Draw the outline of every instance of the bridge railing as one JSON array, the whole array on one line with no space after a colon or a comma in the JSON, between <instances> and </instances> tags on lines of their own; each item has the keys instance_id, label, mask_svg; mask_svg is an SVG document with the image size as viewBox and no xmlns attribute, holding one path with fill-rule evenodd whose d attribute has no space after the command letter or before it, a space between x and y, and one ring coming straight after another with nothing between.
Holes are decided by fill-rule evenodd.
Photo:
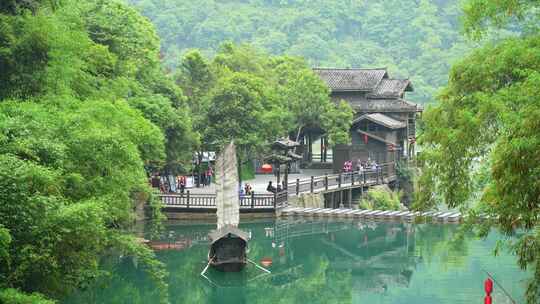
<instances>
[{"instance_id":1,"label":"bridge railing","mask_svg":"<svg viewBox=\"0 0 540 304\"><path fill-rule=\"evenodd\" d=\"M358 185L363 185L367 186L384 183L384 179L396 174L394 163L381 164L377 170L366 170L327 175L307 178L302 180L298 179L288 184L287 191L283 191L275 194L253 194L240 196L240 209L254 209L258 208L262 209L281 208L287 205L289 195L304 193L312 193L322 191L333 190ZM189 190L184 194L158 194L162 201L163 205L185 208L216 208L216 194L192 194Z\"/></svg>"},{"instance_id":2,"label":"bridge railing","mask_svg":"<svg viewBox=\"0 0 540 304\"><path fill-rule=\"evenodd\" d=\"M312 177L305 179L299 179L288 183L288 193L291 195L303 193L312 193L321 190L338 189L344 186L348 187L355 185L369 185L383 183L384 179L395 174L395 167L394 163L387 163L379 166L378 169L366 169L361 171L345 172L343 173Z\"/></svg>"},{"instance_id":3,"label":"bridge railing","mask_svg":"<svg viewBox=\"0 0 540 304\"><path fill-rule=\"evenodd\" d=\"M200 208L211 209L216 208L216 194L210 194L192 193L188 190L185 194L158 194L161 200L163 205L189 209L190 208ZM288 196L286 191L274 194L259 194L253 193L250 195L242 195L239 197L240 203L240 209L267 209L280 208L287 205L287 198Z\"/></svg>"}]
</instances>

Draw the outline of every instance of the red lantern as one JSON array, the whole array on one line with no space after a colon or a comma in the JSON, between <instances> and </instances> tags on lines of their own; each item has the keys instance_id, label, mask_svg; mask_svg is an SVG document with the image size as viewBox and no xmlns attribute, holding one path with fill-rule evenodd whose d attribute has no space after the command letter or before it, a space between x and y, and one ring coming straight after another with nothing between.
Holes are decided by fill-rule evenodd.
<instances>
[{"instance_id":1,"label":"red lantern","mask_svg":"<svg viewBox=\"0 0 540 304\"><path fill-rule=\"evenodd\" d=\"M366 134L364 134L363 138L364 136L363 140L364 138L364 143L367 144L368 144L368 135Z\"/></svg>"},{"instance_id":2,"label":"red lantern","mask_svg":"<svg viewBox=\"0 0 540 304\"><path fill-rule=\"evenodd\" d=\"M493 281L489 278L485 280L484 285L484 290L485 288L486 295L490 295L492 293L493 289Z\"/></svg>"},{"instance_id":3,"label":"red lantern","mask_svg":"<svg viewBox=\"0 0 540 304\"><path fill-rule=\"evenodd\" d=\"M271 257L263 257L261 260L262 267L263 266L267 268L271 266L273 262Z\"/></svg>"},{"instance_id":4,"label":"red lantern","mask_svg":"<svg viewBox=\"0 0 540 304\"><path fill-rule=\"evenodd\" d=\"M264 173L272 173L273 167L272 169L272 165L268 164L263 164L261 167L261 171Z\"/></svg>"},{"instance_id":5,"label":"red lantern","mask_svg":"<svg viewBox=\"0 0 540 304\"><path fill-rule=\"evenodd\" d=\"M493 281L489 278L485 280L484 285L484 289L486 293L486 295L484 299L484 304L492 304L492 299L490 295L492 293L493 289Z\"/></svg>"}]
</instances>

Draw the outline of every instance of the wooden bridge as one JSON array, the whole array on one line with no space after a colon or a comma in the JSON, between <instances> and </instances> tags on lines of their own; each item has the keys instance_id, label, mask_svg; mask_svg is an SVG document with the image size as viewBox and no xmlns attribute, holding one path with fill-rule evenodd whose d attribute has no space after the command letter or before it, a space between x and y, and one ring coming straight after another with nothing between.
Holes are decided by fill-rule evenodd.
<instances>
[{"instance_id":1,"label":"wooden bridge","mask_svg":"<svg viewBox=\"0 0 540 304\"><path fill-rule=\"evenodd\" d=\"M330 192L354 188L360 188L373 186L379 184L387 184L393 182L397 179L395 163L388 163L382 165L375 170L370 170L356 171L336 174L319 176L311 176L310 178L289 182L287 186L287 191L291 197L292 196L307 193L313 193Z\"/></svg>"},{"instance_id":2,"label":"wooden bridge","mask_svg":"<svg viewBox=\"0 0 540 304\"><path fill-rule=\"evenodd\" d=\"M373 186L379 184L386 184L396 180L396 172L394 163L382 164L377 170L355 171L351 172L319 176L314 176L304 179L297 179L287 184L287 189L277 193L244 195L240 196L240 213L261 212L269 212L288 207L288 197L306 193L326 193L356 188L364 188ZM216 209L216 195L212 193L201 194L201 193L194 194L188 191L184 194L158 194L164 207L169 212L214 212Z\"/></svg>"}]
</instances>

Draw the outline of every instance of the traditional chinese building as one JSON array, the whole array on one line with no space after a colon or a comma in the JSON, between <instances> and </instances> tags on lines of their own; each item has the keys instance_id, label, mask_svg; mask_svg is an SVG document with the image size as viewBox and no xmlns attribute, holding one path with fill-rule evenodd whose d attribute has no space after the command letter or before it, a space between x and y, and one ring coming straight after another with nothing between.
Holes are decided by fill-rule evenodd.
<instances>
[{"instance_id":1,"label":"traditional chinese building","mask_svg":"<svg viewBox=\"0 0 540 304\"><path fill-rule=\"evenodd\" d=\"M414 154L415 131L417 115L422 111L422 107L405 99L405 93L413 91L413 86L408 79L392 79L385 68L377 69L353 69L315 68L314 70L331 89L331 98L336 102L343 100L347 101L355 111L354 121L350 131L352 141L350 145L334 147L333 155L334 169L339 169L345 160L359 161L371 159L381 164L394 161ZM326 150L320 153L326 155ZM327 149L323 144L323 150Z\"/></svg>"}]
</instances>

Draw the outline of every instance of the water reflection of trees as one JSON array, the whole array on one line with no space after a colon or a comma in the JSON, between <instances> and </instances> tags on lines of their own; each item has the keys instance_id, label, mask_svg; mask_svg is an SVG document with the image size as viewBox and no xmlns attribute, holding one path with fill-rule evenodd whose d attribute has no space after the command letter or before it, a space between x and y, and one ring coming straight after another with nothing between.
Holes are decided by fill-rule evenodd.
<instances>
[{"instance_id":1,"label":"water reflection of trees","mask_svg":"<svg viewBox=\"0 0 540 304\"><path fill-rule=\"evenodd\" d=\"M264 257L272 257L271 275L252 281L247 280L235 286L213 286L200 277L199 273L205 265L208 246L206 236L213 225L170 225L153 241L176 242L189 239L189 247L158 252L158 256L166 265L169 272L169 303L351 303L354 293L383 293L390 288L408 286L420 260L430 262L433 256L443 256L442 261L455 265L466 252L466 242L450 242L457 228L447 225L418 225L394 222L336 222L321 220L306 220L290 219L285 221L252 223L242 226L252 234L249 256L252 260L259 261ZM151 282L138 267L136 263L127 258L106 263L112 273L95 285L73 296L67 303L159 303L159 297L153 288ZM221 278L229 283L233 280Z\"/></svg>"},{"instance_id":2,"label":"water reflection of trees","mask_svg":"<svg viewBox=\"0 0 540 304\"><path fill-rule=\"evenodd\" d=\"M415 226L416 233L415 254L423 259L427 263L435 262L433 258L437 258L437 263L446 270L449 266L456 267L463 266L468 250L467 241L474 236L470 234L465 234L461 231L459 226L455 225L423 224L419 224Z\"/></svg>"}]
</instances>

